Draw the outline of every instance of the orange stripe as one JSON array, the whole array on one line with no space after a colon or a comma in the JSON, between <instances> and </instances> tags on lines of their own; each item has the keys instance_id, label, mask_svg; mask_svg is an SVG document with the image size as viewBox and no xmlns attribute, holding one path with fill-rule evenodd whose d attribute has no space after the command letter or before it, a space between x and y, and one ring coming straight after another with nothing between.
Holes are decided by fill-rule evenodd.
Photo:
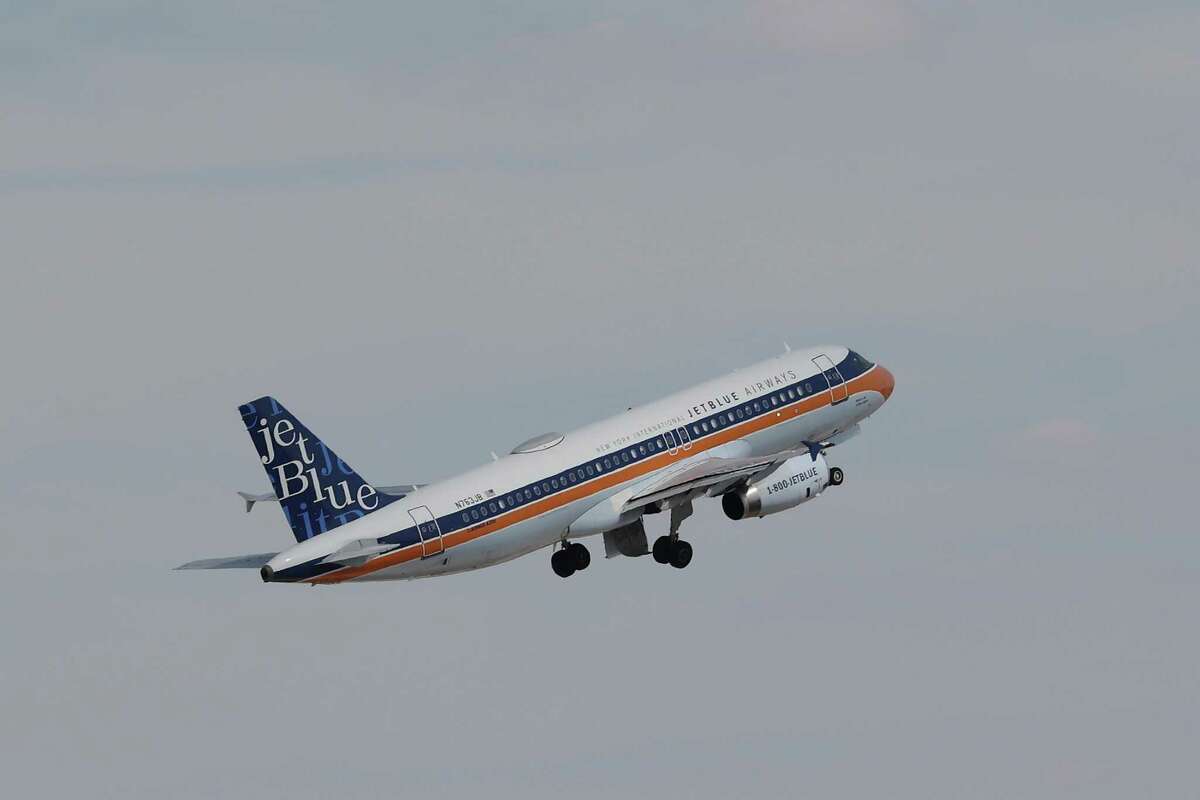
<instances>
[{"instance_id":1,"label":"orange stripe","mask_svg":"<svg viewBox=\"0 0 1200 800\"><path fill-rule=\"evenodd\" d=\"M829 391L825 390L788 406L780 406L774 415L768 414L707 435L703 442L695 442L690 450L679 449L677 453L661 453L558 493L553 496L449 534L442 536L445 549L477 539L632 479L655 471L723 444L766 429L797 416L829 405ZM378 557L364 564L327 573L308 581L313 584L337 583L420 558L423 546L419 542ZM881 368L877 366L846 384L849 396L862 391L876 391L882 393L887 381Z\"/></svg>"}]
</instances>

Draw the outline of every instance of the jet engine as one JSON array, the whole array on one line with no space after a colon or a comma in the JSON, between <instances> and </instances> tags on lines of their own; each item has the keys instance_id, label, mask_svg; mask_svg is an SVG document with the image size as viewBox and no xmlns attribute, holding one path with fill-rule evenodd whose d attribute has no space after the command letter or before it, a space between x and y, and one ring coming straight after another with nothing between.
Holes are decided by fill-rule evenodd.
<instances>
[{"instance_id":1,"label":"jet engine","mask_svg":"<svg viewBox=\"0 0 1200 800\"><path fill-rule=\"evenodd\" d=\"M724 494L722 498L722 506L725 513L731 520L740 520L749 517L761 517L794 507L819 495L830 483L830 469L821 453L813 455L806 454L793 457L763 479Z\"/></svg>"}]
</instances>

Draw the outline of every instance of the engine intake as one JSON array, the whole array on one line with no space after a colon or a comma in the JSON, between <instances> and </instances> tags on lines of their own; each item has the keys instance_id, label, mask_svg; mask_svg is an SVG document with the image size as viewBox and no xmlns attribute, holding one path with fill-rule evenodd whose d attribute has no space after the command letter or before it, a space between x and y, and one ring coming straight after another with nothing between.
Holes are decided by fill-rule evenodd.
<instances>
[{"instance_id":1,"label":"engine intake","mask_svg":"<svg viewBox=\"0 0 1200 800\"><path fill-rule=\"evenodd\" d=\"M818 453L814 457L806 454L791 458L768 476L747 486L722 495L722 509L731 520L740 520L749 517L762 517L792 508L817 496L829 485L830 470L823 456Z\"/></svg>"}]
</instances>

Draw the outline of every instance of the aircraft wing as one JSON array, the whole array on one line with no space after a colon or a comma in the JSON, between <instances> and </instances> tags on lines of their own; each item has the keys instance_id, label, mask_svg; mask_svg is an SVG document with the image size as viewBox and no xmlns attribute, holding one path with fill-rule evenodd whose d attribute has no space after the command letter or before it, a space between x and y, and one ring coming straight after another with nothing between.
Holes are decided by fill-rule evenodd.
<instances>
[{"instance_id":1,"label":"aircraft wing","mask_svg":"<svg viewBox=\"0 0 1200 800\"><path fill-rule=\"evenodd\" d=\"M846 441L859 433L859 425L856 424L820 442L806 442L804 447L780 452L757 458L732 458L710 457L685 468L668 474L637 488L621 510L628 511L682 495L685 501L703 494L713 497L724 493L740 483L756 481L764 478L790 458L807 453L814 455Z\"/></svg>"},{"instance_id":2,"label":"aircraft wing","mask_svg":"<svg viewBox=\"0 0 1200 800\"><path fill-rule=\"evenodd\" d=\"M214 569L231 569L236 568L259 569L278 553L270 552L229 557L211 558L188 562L175 568L177 570Z\"/></svg>"},{"instance_id":3,"label":"aircraft wing","mask_svg":"<svg viewBox=\"0 0 1200 800\"><path fill-rule=\"evenodd\" d=\"M752 482L764 478L788 460L798 455L819 453L849 438L859 431L856 426L844 434L819 443L806 443L805 447L783 451L757 458L734 458L710 457L639 487L623 506L622 511L629 511L680 496L684 503L704 493L711 497L725 493L738 484Z\"/></svg>"},{"instance_id":4,"label":"aircraft wing","mask_svg":"<svg viewBox=\"0 0 1200 800\"><path fill-rule=\"evenodd\" d=\"M715 496L743 481L754 480L767 474L792 456L806 451L800 450L783 452L758 458L731 458L713 457L704 459L682 470L671 473L640 488L624 504L623 511L629 511L680 495L696 496L705 493Z\"/></svg>"},{"instance_id":5,"label":"aircraft wing","mask_svg":"<svg viewBox=\"0 0 1200 800\"><path fill-rule=\"evenodd\" d=\"M379 494L392 495L402 497L420 488L426 484L400 484L387 486L377 486L373 487ZM261 502L277 502L277 498L273 491L259 494L241 491L236 492L245 502L247 514L255 504Z\"/></svg>"}]
</instances>

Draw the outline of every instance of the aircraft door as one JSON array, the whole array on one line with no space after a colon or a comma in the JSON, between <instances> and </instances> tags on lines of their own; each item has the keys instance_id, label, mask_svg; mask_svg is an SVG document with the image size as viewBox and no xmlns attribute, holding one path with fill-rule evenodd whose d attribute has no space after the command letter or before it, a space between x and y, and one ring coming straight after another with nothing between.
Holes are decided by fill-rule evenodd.
<instances>
[{"instance_id":1,"label":"aircraft door","mask_svg":"<svg viewBox=\"0 0 1200 800\"><path fill-rule=\"evenodd\" d=\"M840 403L848 398L848 389L840 372L828 356L821 354L812 359L822 373L828 385L832 404Z\"/></svg>"},{"instance_id":2,"label":"aircraft door","mask_svg":"<svg viewBox=\"0 0 1200 800\"><path fill-rule=\"evenodd\" d=\"M687 426L686 425L677 429L677 431L681 449L685 450L689 450L692 446Z\"/></svg>"},{"instance_id":3,"label":"aircraft door","mask_svg":"<svg viewBox=\"0 0 1200 800\"><path fill-rule=\"evenodd\" d=\"M667 431L663 437L668 449L669 454L673 455L677 453L678 449L678 443L673 431Z\"/></svg>"},{"instance_id":4,"label":"aircraft door","mask_svg":"<svg viewBox=\"0 0 1200 800\"><path fill-rule=\"evenodd\" d=\"M410 515L416 525L421 541L423 558L439 554L445 550L440 529L435 518L427 506L419 506L408 510Z\"/></svg>"}]
</instances>

